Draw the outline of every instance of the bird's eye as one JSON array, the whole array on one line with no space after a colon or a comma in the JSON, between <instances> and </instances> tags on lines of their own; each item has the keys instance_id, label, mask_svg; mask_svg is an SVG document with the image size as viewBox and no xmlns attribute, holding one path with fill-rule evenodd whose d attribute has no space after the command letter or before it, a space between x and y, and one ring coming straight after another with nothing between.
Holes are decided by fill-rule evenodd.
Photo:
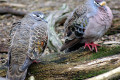
<instances>
[{"instance_id":1,"label":"bird's eye","mask_svg":"<svg viewBox=\"0 0 120 80\"><path fill-rule=\"evenodd\" d=\"M39 17L39 15L35 15L38 17Z\"/></svg>"},{"instance_id":2,"label":"bird's eye","mask_svg":"<svg viewBox=\"0 0 120 80\"><path fill-rule=\"evenodd\" d=\"M39 15L33 14L31 14L35 17L39 17Z\"/></svg>"},{"instance_id":3,"label":"bird's eye","mask_svg":"<svg viewBox=\"0 0 120 80\"><path fill-rule=\"evenodd\" d=\"M98 5L99 3L95 1L93 2Z\"/></svg>"}]
</instances>

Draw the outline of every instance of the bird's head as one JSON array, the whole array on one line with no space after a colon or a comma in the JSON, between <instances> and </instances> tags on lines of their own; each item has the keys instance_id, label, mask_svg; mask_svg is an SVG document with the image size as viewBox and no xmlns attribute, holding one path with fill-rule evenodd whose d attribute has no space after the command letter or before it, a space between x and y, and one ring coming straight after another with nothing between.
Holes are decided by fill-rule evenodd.
<instances>
[{"instance_id":1,"label":"bird's head","mask_svg":"<svg viewBox=\"0 0 120 80\"><path fill-rule=\"evenodd\" d=\"M94 0L94 3L99 7L104 7L106 5L106 1L104 0Z\"/></svg>"},{"instance_id":2,"label":"bird's head","mask_svg":"<svg viewBox=\"0 0 120 80\"><path fill-rule=\"evenodd\" d=\"M34 12L27 14L33 19L39 21L45 21L46 22L44 18L45 17L43 13L39 11L34 11Z\"/></svg>"}]
</instances>

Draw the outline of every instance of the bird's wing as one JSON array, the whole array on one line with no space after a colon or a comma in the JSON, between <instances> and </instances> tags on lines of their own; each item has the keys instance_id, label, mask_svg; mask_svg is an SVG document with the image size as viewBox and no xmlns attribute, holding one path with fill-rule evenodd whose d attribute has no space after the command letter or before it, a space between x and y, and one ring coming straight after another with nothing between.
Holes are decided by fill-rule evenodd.
<instances>
[{"instance_id":1,"label":"bird's wing","mask_svg":"<svg viewBox=\"0 0 120 80\"><path fill-rule=\"evenodd\" d=\"M10 31L10 37L13 37L15 33L17 30L18 29L20 28L21 24L21 22L19 21L14 23L13 22L12 29Z\"/></svg>"},{"instance_id":2,"label":"bird's wing","mask_svg":"<svg viewBox=\"0 0 120 80\"><path fill-rule=\"evenodd\" d=\"M39 58L44 51L47 44L48 37L47 32L47 26L46 22L41 21L40 23L37 23L32 26L30 32L29 49L28 47L28 55L32 60L36 60L39 59Z\"/></svg>"},{"instance_id":3,"label":"bird's wing","mask_svg":"<svg viewBox=\"0 0 120 80\"><path fill-rule=\"evenodd\" d=\"M20 28L21 24L21 22L19 21L12 24L12 29L10 30L10 34L9 34L11 38L11 42L13 38L13 36L15 36L16 31ZM12 47L11 45L8 52L8 66L10 63L11 55L11 51Z\"/></svg>"},{"instance_id":4,"label":"bird's wing","mask_svg":"<svg viewBox=\"0 0 120 80\"><path fill-rule=\"evenodd\" d=\"M23 56L23 53L19 51L20 47L18 46L14 46L17 44L12 43L13 42L16 40L14 39L17 35L19 32L18 30L20 30L21 24L21 22L17 22L13 24L13 29L11 31L11 39L12 37L11 41L12 41L11 44L10 49L9 47L8 58L8 65L7 78L11 80L21 80L25 79L26 73L27 73L27 69L24 71L19 71L19 68L21 64L24 64L22 63L25 59L24 60L25 56ZM21 60L22 57L22 62Z\"/></svg>"},{"instance_id":5,"label":"bird's wing","mask_svg":"<svg viewBox=\"0 0 120 80\"><path fill-rule=\"evenodd\" d=\"M80 6L73 11L72 15L69 16L64 25L65 27L65 35L64 33L65 38L65 42L62 47L61 50L61 51L65 50L65 49L70 47L73 46L79 42L80 42L80 39L82 39L84 34L85 29L89 21L88 20L87 15L86 17L87 7L83 5L82 5Z\"/></svg>"}]
</instances>

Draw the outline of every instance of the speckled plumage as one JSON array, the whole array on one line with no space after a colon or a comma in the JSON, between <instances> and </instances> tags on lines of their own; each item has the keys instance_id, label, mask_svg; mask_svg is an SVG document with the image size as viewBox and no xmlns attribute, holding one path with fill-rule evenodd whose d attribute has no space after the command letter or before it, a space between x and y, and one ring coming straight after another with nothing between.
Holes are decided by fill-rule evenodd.
<instances>
[{"instance_id":1,"label":"speckled plumage","mask_svg":"<svg viewBox=\"0 0 120 80\"><path fill-rule=\"evenodd\" d=\"M111 25L113 16L111 11L109 7L107 5L103 6L101 6L98 4L105 0L84 0L86 1L75 9L74 10L70 16L69 16L64 25L65 27L65 35L64 33L65 38L65 42L62 47L61 50L62 51L66 49L73 49L74 48L78 46L79 47L83 46L86 42L89 43L93 42L103 36L104 33L108 30ZM69 53L70 50L68 50Z\"/></svg>"},{"instance_id":2,"label":"speckled plumage","mask_svg":"<svg viewBox=\"0 0 120 80\"><path fill-rule=\"evenodd\" d=\"M13 24L14 27L13 28L11 31L11 45L9 51L9 62L8 60L9 64L9 65L7 73L7 78L11 80L24 80L27 72L27 69L29 66L33 61L34 60L39 60L40 55L43 53L46 46L48 37L47 32L47 24L45 20L44 22L43 15L41 12L33 12L28 14L22 19L22 20Z\"/></svg>"}]
</instances>

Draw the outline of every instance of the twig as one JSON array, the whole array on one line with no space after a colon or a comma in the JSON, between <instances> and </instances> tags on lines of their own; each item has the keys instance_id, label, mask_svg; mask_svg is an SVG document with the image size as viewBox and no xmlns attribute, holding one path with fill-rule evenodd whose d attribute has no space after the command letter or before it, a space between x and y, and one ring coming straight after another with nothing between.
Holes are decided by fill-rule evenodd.
<instances>
[{"instance_id":1,"label":"twig","mask_svg":"<svg viewBox=\"0 0 120 80\"><path fill-rule=\"evenodd\" d=\"M111 44L120 44L120 42L114 41L107 41L102 44L108 44L106 45Z\"/></svg>"}]
</instances>

